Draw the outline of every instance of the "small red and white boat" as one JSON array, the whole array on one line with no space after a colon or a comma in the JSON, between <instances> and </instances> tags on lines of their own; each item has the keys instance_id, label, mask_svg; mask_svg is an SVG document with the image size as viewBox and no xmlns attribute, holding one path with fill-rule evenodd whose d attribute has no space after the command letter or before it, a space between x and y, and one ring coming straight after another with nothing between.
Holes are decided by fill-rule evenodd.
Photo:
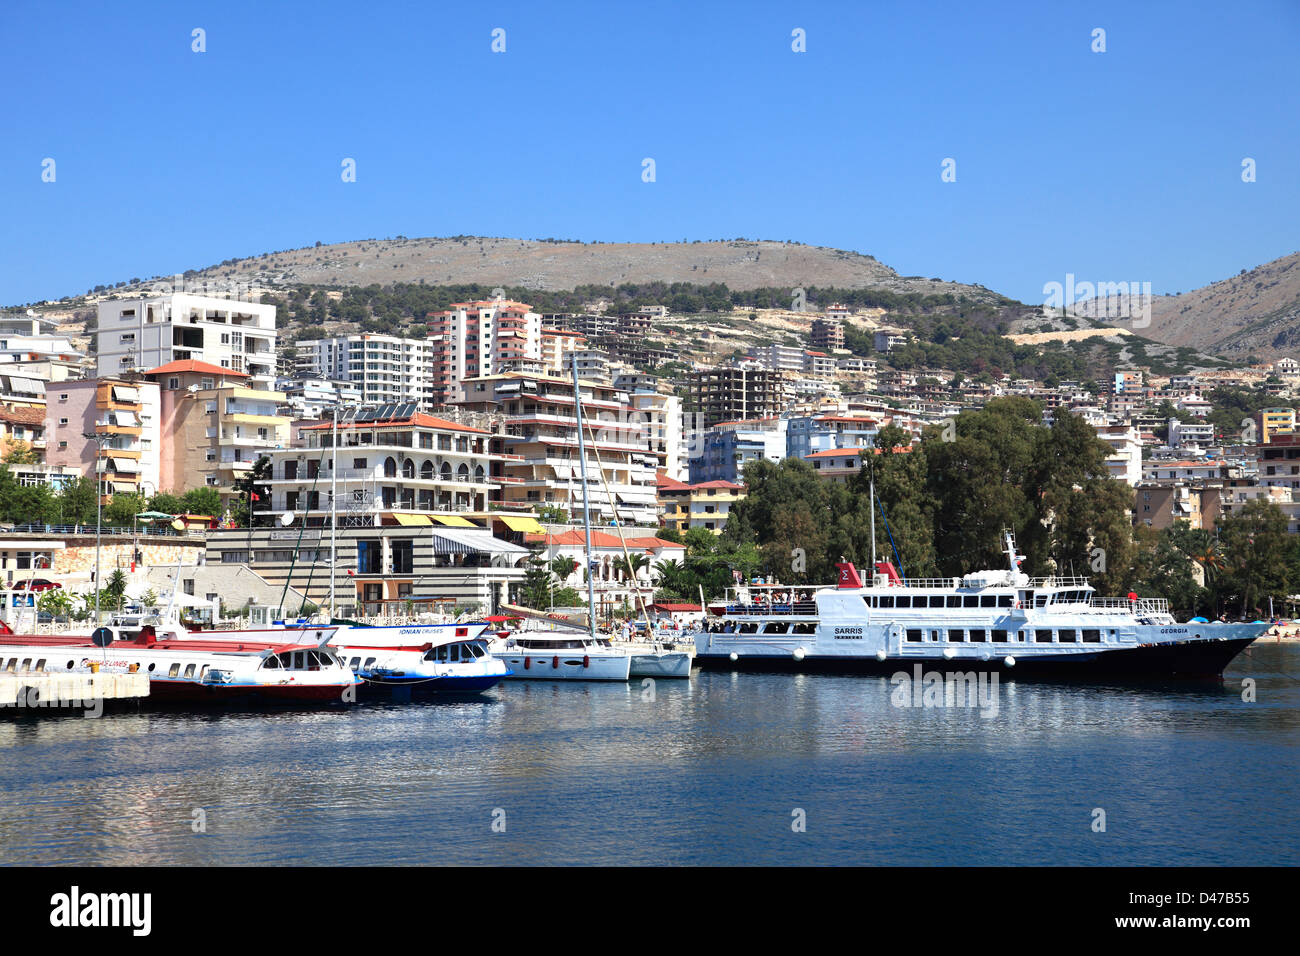
<instances>
[{"instance_id":1,"label":"small red and white boat","mask_svg":"<svg viewBox=\"0 0 1300 956\"><path fill-rule=\"evenodd\" d=\"M74 672L97 669L108 673L137 672L149 675L151 700L193 703L219 703L239 701L257 704L286 703L347 703L355 701L358 678L325 643L334 635L332 629L324 628L325 636L318 645L286 642L283 638L273 641L158 638L148 625L132 640L116 640L108 628L91 635L16 635L0 622L0 671Z\"/></svg>"}]
</instances>

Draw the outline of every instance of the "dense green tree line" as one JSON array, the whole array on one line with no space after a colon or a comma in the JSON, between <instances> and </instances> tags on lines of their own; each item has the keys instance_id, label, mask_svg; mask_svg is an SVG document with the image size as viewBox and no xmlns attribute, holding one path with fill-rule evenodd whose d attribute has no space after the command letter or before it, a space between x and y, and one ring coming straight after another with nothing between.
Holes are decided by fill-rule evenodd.
<instances>
[{"instance_id":1,"label":"dense green tree line","mask_svg":"<svg viewBox=\"0 0 1300 956\"><path fill-rule=\"evenodd\" d=\"M48 485L22 485L7 467L0 465L0 521L16 524L94 525L97 519L97 505L94 480L82 476L57 490ZM191 490L179 495L168 492L160 492L148 498L143 495L117 494L103 507L102 519L104 527L123 527L131 525L135 515L147 510L171 514L203 514L215 517L221 514L220 496L216 489L203 487Z\"/></svg>"}]
</instances>

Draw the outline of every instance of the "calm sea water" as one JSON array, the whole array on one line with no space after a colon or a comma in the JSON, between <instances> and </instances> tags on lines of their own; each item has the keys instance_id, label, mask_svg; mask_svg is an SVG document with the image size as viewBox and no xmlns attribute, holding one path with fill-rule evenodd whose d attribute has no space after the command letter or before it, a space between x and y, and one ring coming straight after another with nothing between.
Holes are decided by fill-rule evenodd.
<instances>
[{"instance_id":1,"label":"calm sea water","mask_svg":"<svg viewBox=\"0 0 1300 956\"><path fill-rule=\"evenodd\" d=\"M0 864L878 864L1300 864L1300 845L1294 838L1300 764L1300 646L1260 645L1238 659L1222 686L1142 687L1001 683L996 716L977 709L897 708L888 678L697 673L689 683L658 681L651 700L640 684L511 683L470 702L361 706L332 712L130 713L102 717L0 718ZM1257 702L1241 701L1241 678L1257 681ZM1093 832L1094 807L1106 811L1106 832ZM194 832L195 809L204 811L206 831Z\"/></svg>"}]
</instances>

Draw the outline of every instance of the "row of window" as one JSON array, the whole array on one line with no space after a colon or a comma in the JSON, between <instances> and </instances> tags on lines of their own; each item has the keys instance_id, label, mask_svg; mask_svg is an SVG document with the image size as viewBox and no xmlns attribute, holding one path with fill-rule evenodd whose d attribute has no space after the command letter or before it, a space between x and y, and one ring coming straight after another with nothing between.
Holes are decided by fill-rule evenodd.
<instances>
[{"instance_id":1,"label":"row of window","mask_svg":"<svg viewBox=\"0 0 1300 956\"><path fill-rule=\"evenodd\" d=\"M969 609L1010 608L1015 606L1015 596L1011 594L959 595L919 595L867 595L862 598L867 606L876 609L963 608ZM1027 592L1022 604L1039 608L1049 605L1087 603L1091 599L1088 591L1062 591L1053 593L1034 595L1031 602Z\"/></svg>"},{"instance_id":2,"label":"row of window","mask_svg":"<svg viewBox=\"0 0 1300 956\"><path fill-rule=\"evenodd\" d=\"M906 641L910 643L924 643L927 639L932 642L965 643L1006 643L1010 642L1031 643L1100 643L1102 638L1100 629L1039 629L1016 631L997 629L906 629Z\"/></svg>"}]
</instances>

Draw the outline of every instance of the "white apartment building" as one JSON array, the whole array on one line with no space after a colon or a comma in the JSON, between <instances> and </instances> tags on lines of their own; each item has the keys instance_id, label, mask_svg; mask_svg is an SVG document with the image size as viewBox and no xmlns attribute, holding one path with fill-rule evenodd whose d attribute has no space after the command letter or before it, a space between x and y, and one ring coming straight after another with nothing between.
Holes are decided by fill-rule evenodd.
<instances>
[{"instance_id":1,"label":"white apartment building","mask_svg":"<svg viewBox=\"0 0 1300 956\"><path fill-rule=\"evenodd\" d=\"M629 401L634 411L633 421L639 421L642 427L641 439L658 460L657 470L661 474L679 481L684 481L689 473L687 444L683 422L681 397L650 391L630 392Z\"/></svg>"},{"instance_id":2,"label":"white apartment building","mask_svg":"<svg viewBox=\"0 0 1300 956\"><path fill-rule=\"evenodd\" d=\"M362 390L350 381L333 381L316 378L280 378L277 383L277 390L286 395L285 412L294 420L323 418L329 415L336 406L361 404Z\"/></svg>"},{"instance_id":3,"label":"white apartment building","mask_svg":"<svg viewBox=\"0 0 1300 956\"><path fill-rule=\"evenodd\" d=\"M764 368L792 373L796 375L804 373L806 364L806 354L804 350L796 347L774 344L764 346L756 346L750 349L750 358Z\"/></svg>"},{"instance_id":4,"label":"white apartment building","mask_svg":"<svg viewBox=\"0 0 1300 956\"><path fill-rule=\"evenodd\" d=\"M1183 449L1202 449L1207 448L1214 444L1214 425L1209 422L1185 423L1175 418L1169 418L1168 423L1168 443L1172 448Z\"/></svg>"},{"instance_id":5,"label":"white apartment building","mask_svg":"<svg viewBox=\"0 0 1300 956\"><path fill-rule=\"evenodd\" d=\"M272 451L272 511L300 515L310 528L329 524L331 487L337 486L339 527L365 527L385 524L471 526L461 515L468 513L488 514L489 493L498 486L490 476L489 434L483 430L418 412L400 418L366 419L375 410L364 410L358 418L338 425L338 450L334 448L334 426L331 421L302 428L307 446ZM331 470L337 457L337 475Z\"/></svg>"},{"instance_id":6,"label":"white apartment building","mask_svg":"<svg viewBox=\"0 0 1300 956\"><path fill-rule=\"evenodd\" d=\"M1112 451L1106 460L1110 476L1135 487L1143 478L1142 445L1140 434L1136 428L1126 425L1107 425L1096 428L1098 437L1109 445Z\"/></svg>"},{"instance_id":7,"label":"white apartment building","mask_svg":"<svg viewBox=\"0 0 1300 956\"><path fill-rule=\"evenodd\" d=\"M144 372L176 361L193 360L247 374L252 388L274 390L276 375L276 345L275 306L185 293L174 293L158 296L103 301L98 304L96 376L107 379L134 370Z\"/></svg>"},{"instance_id":8,"label":"white apartment building","mask_svg":"<svg viewBox=\"0 0 1300 956\"><path fill-rule=\"evenodd\" d=\"M378 334L364 333L353 335L298 342L296 348L297 355L296 368L317 378L349 383L360 393L359 402L370 405L415 403L421 410L428 410L433 405L433 363L434 343L428 338L417 339Z\"/></svg>"}]
</instances>

